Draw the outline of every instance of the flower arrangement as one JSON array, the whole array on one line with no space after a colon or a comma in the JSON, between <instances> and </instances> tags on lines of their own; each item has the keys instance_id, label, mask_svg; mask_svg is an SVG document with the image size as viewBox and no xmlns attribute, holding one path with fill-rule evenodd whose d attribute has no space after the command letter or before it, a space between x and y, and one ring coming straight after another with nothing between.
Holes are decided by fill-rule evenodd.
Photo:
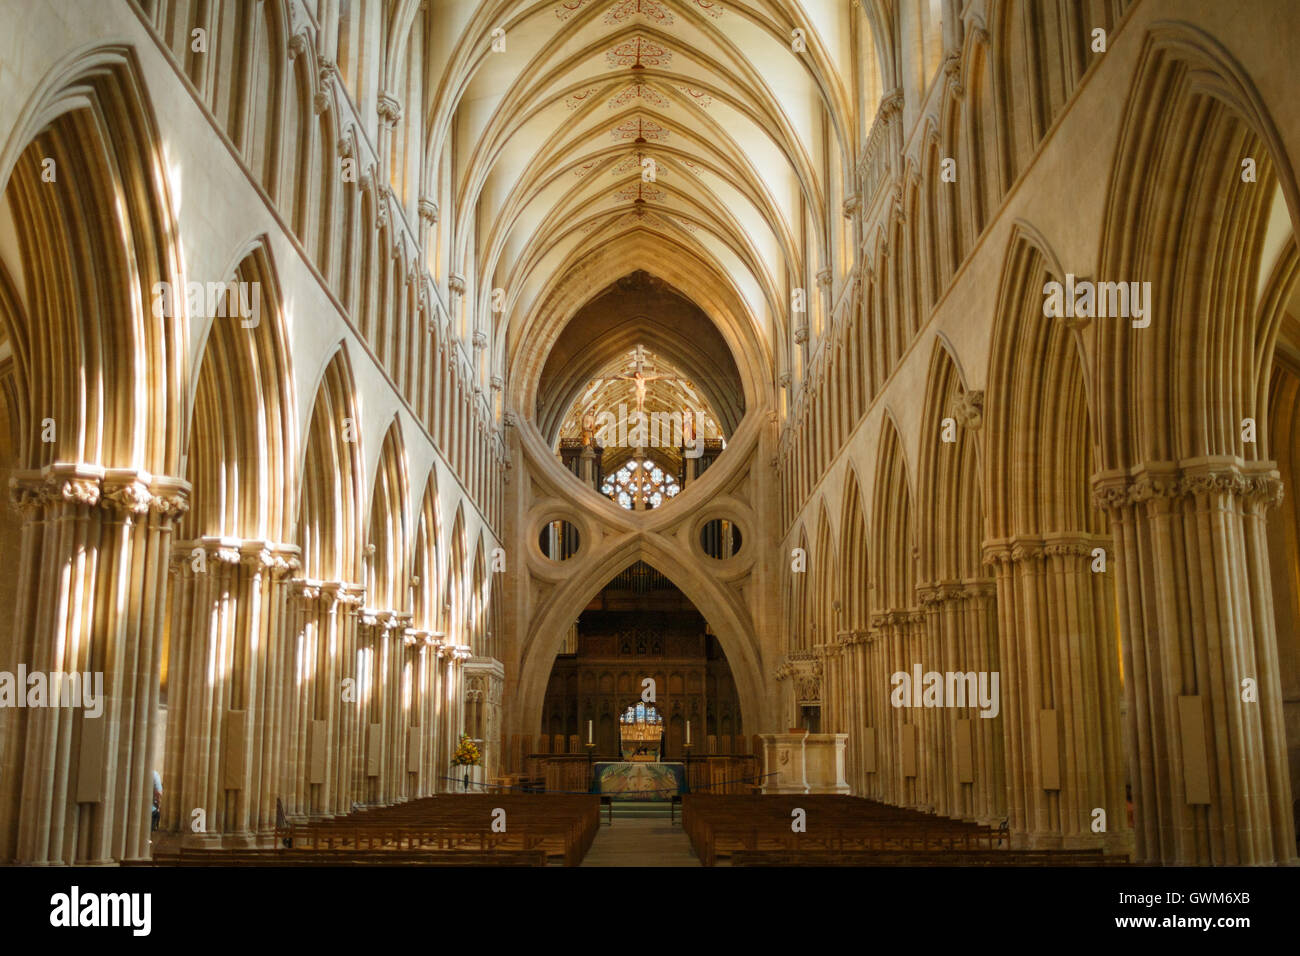
<instances>
[{"instance_id":1,"label":"flower arrangement","mask_svg":"<svg viewBox=\"0 0 1300 956\"><path fill-rule=\"evenodd\" d=\"M481 754L478 748L468 735L462 734L457 748L452 757L452 766L477 766L481 759Z\"/></svg>"}]
</instances>

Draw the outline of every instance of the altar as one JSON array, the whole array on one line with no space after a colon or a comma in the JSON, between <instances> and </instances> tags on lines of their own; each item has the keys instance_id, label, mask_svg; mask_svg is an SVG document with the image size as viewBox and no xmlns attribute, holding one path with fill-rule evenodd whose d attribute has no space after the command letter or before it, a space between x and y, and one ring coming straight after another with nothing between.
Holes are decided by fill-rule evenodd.
<instances>
[{"instance_id":1,"label":"altar","mask_svg":"<svg viewBox=\"0 0 1300 956\"><path fill-rule=\"evenodd\" d=\"M688 792L685 764L678 762L611 761L594 763L593 792L623 800L666 801L677 795Z\"/></svg>"},{"instance_id":2,"label":"altar","mask_svg":"<svg viewBox=\"0 0 1300 956\"><path fill-rule=\"evenodd\" d=\"M621 754L624 761L634 761L657 762L661 759L663 747L663 719L654 706L642 702L628 707L626 712L620 715L620 740Z\"/></svg>"},{"instance_id":3,"label":"altar","mask_svg":"<svg viewBox=\"0 0 1300 956\"><path fill-rule=\"evenodd\" d=\"M655 707L643 701L630 706L619 716L621 760L594 763L592 792L625 800L665 801L688 791L685 763L663 761L664 720Z\"/></svg>"}]
</instances>

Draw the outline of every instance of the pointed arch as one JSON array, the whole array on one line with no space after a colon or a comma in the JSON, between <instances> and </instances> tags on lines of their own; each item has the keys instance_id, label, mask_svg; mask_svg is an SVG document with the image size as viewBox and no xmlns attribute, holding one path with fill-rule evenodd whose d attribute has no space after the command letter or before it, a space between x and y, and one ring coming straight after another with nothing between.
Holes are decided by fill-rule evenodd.
<instances>
[{"instance_id":1,"label":"pointed arch","mask_svg":"<svg viewBox=\"0 0 1300 956\"><path fill-rule=\"evenodd\" d=\"M539 726L546 686L555 657L572 622L613 577L640 559L666 576L695 606L718 638L733 673L746 726L767 726L779 716L763 690L758 645L747 616L736 604L732 590L709 575L683 567L683 555L653 537L632 536L609 548L592 553L559 585L537 614L527 637L518 645L519 703L513 715L521 728Z\"/></svg>"},{"instance_id":2,"label":"pointed arch","mask_svg":"<svg viewBox=\"0 0 1300 956\"><path fill-rule=\"evenodd\" d=\"M405 610L408 604L408 533L409 517L407 513L408 491L407 464L400 419L395 418L385 434L374 481L369 516L369 529L367 538L366 601L371 608L387 610Z\"/></svg>"},{"instance_id":3,"label":"pointed arch","mask_svg":"<svg viewBox=\"0 0 1300 956\"><path fill-rule=\"evenodd\" d=\"M912 607L915 602L915 535L909 477L901 440L891 415L886 415L882 423L874 486L872 516L872 545L869 564L871 572L874 611L898 611Z\"/></svg>"},{"instance_id":4,"label":"pointed arch","mask_svg":"<svg viewBox=\"0 0 1300 956\"><path fill-rule=\"evenodd\" d=\"M1095 469L1094 431L1077 338L1062 321L1043 319L1043 286L1052 275L1048 270L1049 256L1033 233L1015 227L1003 267L985 405L989 454L985 463L988 510L986 518L988 536L997 539L1044 532L1107 533L1101 514L1093 506L1088 482Z\"/></svg>"},{"instance_id":5,"label":"pointed arch","mask_svg":"<svg viewBox=\"0 0 1300 956\"><path fill-rule=\"evenodd\" d=\"M111 45L78 54L54 65L20 116L0 163L0 176L14 220L21 258L30 271L15 283L26 292L0 313L14 351L17 391L31 398L20 423L17 461L25 468L41 468L57 462L83 462L142 469L156 475L179 475L186 432L182 383L186 351L183 304L174 295L184 288L172 201L160 140L134 53L129 48ZM46 418L57 423L55 442L41 440ZM52 169L58 189L42 178ZM85 224L73 232L62 227L73 221Z\"/></svg>"},{"instance_id":6,"label":"pointed arch","mask_svg":"<svg viewBox=\"0 0 1300 956\"><path fill-rule=\"evenodd\" d=\"M1114 530L1128 707L1140 862L1255 864L1290 861L1295 857L1295 822L1267 519L1282 492L1277 464L1264 456L1267 440L1247 440L1246 422L1269 419L1268 397L1278 331L1300 280L1291 240L1300 211L1294 167L1249 75L1218 40L1184 23L1156 22L1143 39L1112 168L1098 264L1105 278L1144 280L1149 324L1135 326L1125 318L1095 319L1100 452L1094 487ZM1208 770L1200 774L1177 760L1159 774L1150 769L1189 738L1205 748ZM1258 683L1259 700L1244 703L1239 686L1245 673ZM1205 803L1190 805L1181 794L1199 782ZM1254 159L1255 182L1243 176L1243 156ZM1276 242L1281 257L1266 265L1265 252ZM1195 142L1194 150L1174 150L1175 142ZM1153 556L1160 573L1147 572Z\"/></svg>"},{"instance_id":7,"label":"pointed arch","mask_svg":"<svg viewBox=\"0 0 1300 956\"><path fill-rule=\"evenodd\" d=\"M921 582L964 581L983 576L981 549L984 523L983 515L978 406L969 403L963 412L957 408L958 402L973 402L956 362L942 338L936 337L931 353L921 435L918 492L919 513L929 516L920 529L918 574ZM950 418L953 441L945 440L945 424Z\"/></svg>"},{"instance_id":8,"label":"pointed arch","mask_svg":"<svg viewBox=\"0 0 1300 956\"><path fill-rule=\"evenodd\" d=\"M838 564L835 538L824 498L819 506L815 545L810 564L811 579L809 584L810 598L806 612L803 650L816 650L819 646L835 641L836 615L833 609Z\"/></svg>"},{"instance_id":9,"label":"pointed arch","mask_svg":"<svg viewBox=\"0 0 1300 956\"><path fill-rule=\"evenodd\" d=\"M13 118L0 161L8 219L5 257L15 253L0 285L0 351L7 352L3 385L10 415L7 453L1 463L19 513L2 520L0 537L19 546L6 556L15 587L0 589L0 666L12 672L20 662L43 661L52 671L102 673L103 715L8 713L0 727L0 862L71 864L142 858L149 854L149 769L145 756L157 733L158 674L163 618L150 598L164 593L175 517L185 507L187 490L180 477L185 436L184 382L187 347L183 308L155 293L183 288L180 244L161 138L136 54L127 46L111 44L78 51L54 63ZM79 804L75 753L97 723L113 751L98 777L101 799Z\"/></svg>"},{"instance_id":10,"label":"pointed arch","mask_svg":"<svg viewBox=\"0 0 1300 956\"><path fill-rule=\"evenodd\" d=\"M288 541L292 515L289 503L295 500L292 472L297 461L293 380L281 308L282 295L265 236L261 236L239 258L211 316L195 386L189 436L187 478L193 487L191 512L181 522L182 536L193 539L215 536ZM231 395L240 395L246 400L232 404Z\"/></svg>"},{"instance_id":11,"label":"pointed arch","mask_svg":"<svg viewBox=\"0 0 1300 956\"><path fill-rule=\"evenodd\" d=\"M468 642L476 656L488 656L485 652L487 643L488 625L487 613L489 580L487 576L484 549L484 537L480 535L476 544L470 574Z\"/></svg>"},{"instance_id":12,"label":"pointed arch","mask_svg":"<svg viewBox=\"0 0 1300 956\"><path fill-rule=\"evenodd\" d=\"M320 581L360 582L363 455L360 445L361 431L355 403L356 389L346 346L340 343L326 366L316 393L306 439L299 504L297 541L301 549L305 576Z\"/></svg>"},{"instance_id":13,"label":"pointed arch","mask_svg":"<svg viewBox=\"0 0 1300 956\"><path fill-rule=\"evenodd\" d=\"M846 628L853 631L866 631L870 618L869 595L869 539L863 500L862 483L855 468L850 466L846 471L843 515L841 523L840 570L840 590L842 605L842 619Z\"/></svg>"},{"instance_id":14,"label":"pointed arch","mask_svg":"<svg viewBox=\"0 0 1300 956\"><path fill-rule=\"evenodd\" d=\"M1004 694L1007 811L1014 844L1123 846L1128 837L1126 813L1113 814L1106 834L1093 834L1090 823L1093 807L1124 807L1124 760L1120 731L1121 680L1113 576L1094 571L1095 549L1108 553L1111 543L1105 520L1093 502L1088 483L1096 462L1094 421L1076 333L1061 320L1043 317L1043 292L1050 258L1033 232L1015 226L1012 231L998 295L984 419L988 433L984 477L987 507L983 560L992 565L996 578L1001 686L1020 690Z\"/></svg>"},{"instance_id":15,"label":"pointed arch","mask_svg":"<svg viewBox=\"0 0 1300 956\"><path fill-rule=\"evenodd\" d=\"M1275 191L1280 188L1295 224L1300 213L1300 191L1277 132L1239 66L1213 38L1187 27L1160 23L1148 35L1128 97L1127 121L1117 144L1099 257L1102 278L1140 277L1149 283L1148 307L1159 302L1162 319L1139 331L1122 319L1098 319L1098 372L1105 396L1100 424L1104 468L1126 467L1144 461L1169 461L1206 456L1238 456L1254 462L1263 444L1240 442L1240 422L1245 418L1264 419L1275 322L1262 322L1259 307L1261 257ZM1255 158L1257 183L1242 182L1242 156ZM1166 144L1195 141L1198 148L1178 154Z\"/></svg>"},{"instance_id":16,"label":"pointed arch","mask_svg":"<svg viewBox=\"0 0 1300 956\"><path fill-rule=\"evenodd\" d=\"M456 644L468 644L468 634L466 610L466 583L468 570L466 560L466 539L464 505L462 501L457 507L449 539L448 556L444 581L444 601L443 610L446 615L446 628L449 640Z\"/></svg>"},{"instance_id":17,"label":"pointed arch","mask_svg":"<svg viewBox=\"0 0 1300 956\"><path fill-rule=\"evenodd\" d=\"M794 568L796 558L792 555L786 571L788 582L786 593L786 652L806 646L807 639L806 628L809 589L807 583L808 576L809 548L806 530L801 524L796 538L799 555L802 560L802 567L797 572Z\"/></svg>"},{"instance_id":18,"label":"pointed arch","mask_svg":"<svg viewBox=\"0 0 1300 956\"><path fill-rule=\"evenodd\" d=\"M435 632L443 630L445 620L439 600L440 556L442 541L436 466L430 470L422 496L412 555L412 574L414 583L413 622L416 627Z\"/></svg>"}]
</instances>

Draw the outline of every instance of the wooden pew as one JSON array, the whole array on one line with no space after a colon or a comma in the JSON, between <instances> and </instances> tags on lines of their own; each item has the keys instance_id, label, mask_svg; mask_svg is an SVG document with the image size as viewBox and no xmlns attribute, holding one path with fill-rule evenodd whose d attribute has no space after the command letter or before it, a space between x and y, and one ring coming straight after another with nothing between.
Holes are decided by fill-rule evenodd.
<instances>
[{"instance_id":1,"label":"wooden pew","mask_svg":"<svg viewBox=\"0 0 1300 956\"><path fill-rule=\"evenodd\" d=\"M846 853L884 853L968 851L1004 851L1010 843L1006 829L950 820L852 797L833 795L803 795L723 796L688 794L683 799L683 826L703 865L714 865L718 856L741 852L771 851L788 854L797 852ZM806 812L807 831L795 832L791 829L792 811L797 808Z\"/></svg>"},{"instance_id":2,"label":"wooden pew","mask_svg":"<svg viewBox=\"0 0 1300 956\"><path fill-rule=\"evenodd\" d=\"M1008 850L992 851L970 850L918 852L900 851L807 851L735 850L731 856L731 866L876 866L940 867L1001 866L1024 867L1059 866L1126 866L1130 864L1125 856L1107 855L1098 850L1042 850L1028 851Z\"/></svg>"},{"instance_id":3,"label":"wooden pew","mask_svg":"<svg viewBox=\"0 0 1300 956\"><path fill-rule=\"evenodd\" d=\"M407 851L248 849L231 850L215 849L183 849L171 855L161 854L149 861L122 861L124 866L234 867L263 866L283 867L392 866L546 866L546 853L541 850L511 850L478 852L465 850L443 851Z\"/></svg>"},{"instance_id":4,"label":"wooden pew","mask_svg":"<svg viewBox=\"0 0 1300 956\"><path fill-rule=\"evenodd\" d=\"M566 865L577 865L588 850L599 827L599 799L597 795L525 796L514 794L455 794L422 799L389 807L364 809L335 820L290 824L276 829L277 844L311 852L347 851L418 852L437 850L492 852L511 850L539 850L562 859ZM493 812L499 808L505 811L505 832L492 832Z\"/></svg>"}]
</instances>

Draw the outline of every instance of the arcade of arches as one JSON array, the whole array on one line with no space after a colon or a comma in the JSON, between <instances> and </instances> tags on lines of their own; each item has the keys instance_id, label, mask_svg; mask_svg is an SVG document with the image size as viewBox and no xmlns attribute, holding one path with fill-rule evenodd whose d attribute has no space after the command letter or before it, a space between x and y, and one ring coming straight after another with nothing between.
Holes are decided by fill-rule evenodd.
<instances>
[{"instance_id":1,"label":"arcade of arches","mask_svg":"<svg viewBox=\"0 0 1300 956\"><path fill-rule=\"evenodd\" d=\"M484 782L516 770L521 740L579 737L633 699L643 671L661 674L665 711L726 749L799 726L842 737L843 779L853 794L954 819L1006 823L1018 847L1106 848L1157 864L1293 863L1300 756L1300 277L1300 116L1292 83L1300 13L1282 0L71 0L39 5L1 0L0 77L0 469L14 505L0 521L0 861L67 864L142 859L158 844L265 845L278 816L310 821L444 791L461 733L482 742ZM895 706L896 673L997 674L997 708ZM17 705L13 675L102 674L102 709ZM156 833L149 819L156 771L164 794ZM1059 317L1046 307L1051 282L1067 290Z\"/></svg>"}]
</instances>

